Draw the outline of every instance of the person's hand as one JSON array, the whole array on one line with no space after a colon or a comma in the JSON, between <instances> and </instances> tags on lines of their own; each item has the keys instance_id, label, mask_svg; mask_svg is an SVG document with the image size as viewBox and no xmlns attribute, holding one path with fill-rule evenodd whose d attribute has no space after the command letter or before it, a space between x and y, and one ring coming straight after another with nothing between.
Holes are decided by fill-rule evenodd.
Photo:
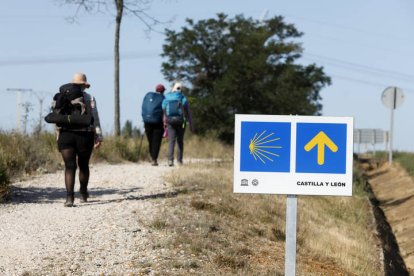
<instances>
[{"instance_id":1,"label":"person's hand","mask_svg":"<svg viewBox=\"0 0 414 276\"><path fill-rule=\"evenodd\" d=\"M97 149L101 146L102 142L102 141L97 139L96 141L95 139L94 149Z\"/></svg>"}]
</instances>

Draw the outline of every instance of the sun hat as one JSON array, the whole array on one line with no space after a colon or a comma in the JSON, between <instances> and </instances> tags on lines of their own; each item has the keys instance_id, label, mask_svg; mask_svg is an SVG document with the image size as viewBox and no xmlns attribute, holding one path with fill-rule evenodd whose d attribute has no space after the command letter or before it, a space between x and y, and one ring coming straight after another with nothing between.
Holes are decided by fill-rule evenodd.
<instances>
[{"instance_id":1,"label":"sun hat","mask_svg":"<svg viewBox=\"0 0 414 276\"><path fill-rule=\"evenodd\" d=\"M181 82L176 82L173 87L172 91L176 91L181 90L181 86L182 88Z\"/></svg>"},{"instance_id":2,"label":"sun hat","mask_svg":"<svg viewBox=\"0 0 414 276\"><path fill-rule=\"evenodd\" d=\"M165 91L165 87L161 84L158 84L156 87L156 92L164 93L163 92Z\"/></svg>"},{"instance_id":3,"label":"sun hat","mask_svg":"<svg viewBox=\"0 0 414 276\"><path fill-rule=\"evenodd\" d=\"M75 73L72 79L72 83L77 84L81 84L85 85L86 88L89 88L90 86L91 85L87 82L87 78L85 74L81 73Z\"/></svg>"}]
</instances>

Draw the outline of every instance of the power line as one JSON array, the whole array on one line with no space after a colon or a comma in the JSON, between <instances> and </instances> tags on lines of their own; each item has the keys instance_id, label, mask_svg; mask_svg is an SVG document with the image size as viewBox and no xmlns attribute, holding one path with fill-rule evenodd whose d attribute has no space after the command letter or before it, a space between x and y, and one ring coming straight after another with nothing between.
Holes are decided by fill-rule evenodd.
<instances>
[{"instance_id":1,"label":"power line","mask_svg":"<svg viewBox=\"0 0 414 276\"><path fill-rule=\"evenodd\" d=\"M344 68L349 70L358 71L378 76L399 79L406 81L414 81L414 76L412 75L406 74L399 72L354 63L342 60L306 52L302 57L304 60L313 61L321 61L332 66L337 67ZM75 63L86 62L95 62L108 61L113 59L113 56L108 54L102 54L98 55L90 55L66 57L30 57L26 59L16 59L0 60L0 66L13 66L24 65L47 64ZM121 60L125 60L149 58L154 58L160 55L152 51L150 52L132 52L121 54ZM331 76L346 80L379 87L385 87L389 85L376 82L372 82L365 80L334 74L331 74ZM413 91L410 89L403 89L407 91Z\"/></svg>"},{"instance_id":2,"label":"power line","mask_svg":"<svg viewBox=\"0 0 414 276\"><path fill-rule=\"evenodd\" d=\"M0 66L14 66L25 65L48 64L75 63L90 62L97 62L113 60L113 55L105 54L99 55L90 55L66 57L28 57L23 59L21 58L0 60ZM160 55L152 51L151 52L131 53L121 54L121 61L124 60L152 58Z\"/></svg>"},{"instance_id":3,"label":"power line","mask_svg":"<svg viewBox=\"0 0 414 276\"><path fill-rule=\"evenodd\" d=\"M364 71L376 75L398 78L408 81L414 80L414 75L411 75L399 72L354 63L342 60L306 52L302 56L303 59L312 61L319 60L331 65L354 70ZM25 59L17 58L19 59L12 59L0 60L0 66L27 65L35 64L68 63L91 62L96 62L112 60L114 56L107 54L102 54L98 55L89 55L65 57L29 57ZM126 60L135 59L151 58L161 56L157 53L152 51L150 52L144 52L140 53L136 52L121 54L121 59Z\"/></svg>"},{"instance_id":4,"label":"power line","mask_svg":"<svg viewBox=\"0 0 414 276\"><path fill-rule=\"evenodd\" d=\"M383 83L373 82L365 80L348 77L335 74L332 74L330 75L338 79L342 79L348 81L356 82L367 85L373 86L384 89L386 87L392 86L388 83L388 84ZM410 88L406 88L398 86L399 87L403 90L410 93L414 93L414 89Z\"/></svg>"},{"instance_id":5,"label":"power line","mask_svg":"<svg viewBox=\"0 0 414 276\"><path fill-rule=\"evenodd\" d=\"M313 61L314 60L321 60L326 63L331 65L340 67L348 69L364 71L375 75L384 76L402 79L406 81L414 81L414 75L411 75L399 72L377 68L360 64L358 64L337 59L323 56L309 53L304 53L303 56L304 59Z\"/></svg>"},{"instance_id":6,"label":"power line","mask_svg":"<svg viewBox=\"0 0 414 276\"><path fill-rule=\"evenodd\" d=\"M298 16L290 14L285 14L282 16L286 17L287 16L301 20L317 24L326 27L340 29L351 31L367 35L386 38L395 40L408 41L407 37L398 37L393 34L386 33L382 33L369 31L362 29L339 24L325 21Z\"/></svg>"}]
</instances>

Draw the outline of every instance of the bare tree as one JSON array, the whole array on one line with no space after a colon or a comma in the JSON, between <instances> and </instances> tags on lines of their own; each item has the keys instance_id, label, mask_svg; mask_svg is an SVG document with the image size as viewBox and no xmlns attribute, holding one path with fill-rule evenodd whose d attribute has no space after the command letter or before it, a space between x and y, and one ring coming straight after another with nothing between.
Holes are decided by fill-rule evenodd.
<instances>
[{"instance_id":1,"label":"bare tree","mask_svg":"<svg viewBox=\"0 0 414 276\"><path fill-rule=\"evenodd\" d=\"M119 49L120 41L120 32L122 19L124 15L132 15L139 19L140 22L144 24L147 31L153 31L155 26L163 22L158 20L147 13L147 12L153 0L60 0L67 4L76 5L76 11L74 16L69 18L73 23L81 11L85 11L89 13L105 13L115 17L115 24L116 22L115 30L114 53L114 82L115 110L114 127L115 135L119 136L121 132L120 125L120 69L119 65L120 61L120 53Z\"/></svg>"}]
</instances>

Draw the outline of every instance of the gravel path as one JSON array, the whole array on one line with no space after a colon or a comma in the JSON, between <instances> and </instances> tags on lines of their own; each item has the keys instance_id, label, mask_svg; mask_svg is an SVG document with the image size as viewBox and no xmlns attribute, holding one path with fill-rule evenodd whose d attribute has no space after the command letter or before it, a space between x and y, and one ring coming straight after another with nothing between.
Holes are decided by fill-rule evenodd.
<instances>
[{"instance_id":1,"label":"gravel path","mask_svg":"<svg viewBox=\"0 0 414 276\"><path fill-rule=\"evenodd\" d=\"M148 226L154 216L158 201L150 198L164 196L173 190L163 182L163 176L172 169L165 164L155 167L145 164L120 164L115 165L99 164L92 166L89 186L90 196L88 203L79 203L79 193L75 194L75 208L64 207L65 195L63 171L42 175L31 180L14 183L13 199L8 203L0 205L0 275L126 275L153 274L148 265L156 262L150 254L154 237ZM77 179L75 190L79 190L79 183Z\"/></svg>"}]
</instances>

